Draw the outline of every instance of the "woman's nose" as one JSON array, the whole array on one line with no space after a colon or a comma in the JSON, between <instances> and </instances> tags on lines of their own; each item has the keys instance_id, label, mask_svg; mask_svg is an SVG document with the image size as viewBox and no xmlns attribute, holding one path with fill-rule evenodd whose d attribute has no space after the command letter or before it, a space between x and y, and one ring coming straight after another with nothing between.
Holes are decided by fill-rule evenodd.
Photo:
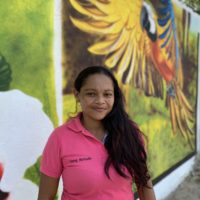
<instances>
[{"instance_id":1,"label":"woman's nose","mask_svg":"<svg viewBox=\"0 0 200 200\"><path fill-rule=\"evenodd\" d=\"M98 95L96 99L96 103L101 104L102 104L106 101L105 100L103 95Z\"/></svg>"}]
</instances>

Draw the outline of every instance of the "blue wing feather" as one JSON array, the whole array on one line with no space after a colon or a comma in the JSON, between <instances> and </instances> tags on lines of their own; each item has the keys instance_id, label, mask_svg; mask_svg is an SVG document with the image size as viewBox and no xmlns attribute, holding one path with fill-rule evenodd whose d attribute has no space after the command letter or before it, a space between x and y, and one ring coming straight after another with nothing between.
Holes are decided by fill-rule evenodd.
<instances>
[{"instance_id":1,"label":"blue wing feather","mask_svg":"<svg viewBox=\"0 0 200 200\"><path fill-rule=\"evenodd\" d=\"M167 7L163 7L165 8L160 8L159 7L158 12L160 15L164 15L169 14L167 13L171 10Z\"/></svg>"},{"instance_id":2,"label":"blue wing feather","mask_svg":"<svg viewBox=\"0 0 200 200\"><path fill-rule=\"evenodd\" d=\"M174 40L175 44L175 48L176 64L176 68L178 68L178 61L179 57L178 42L177 37L176 26L175 22L173 6L171 0L160 0L161 4L162 2L162 7L158 8L157 10L159 15L158 22L159 25L164 28L164 30L159 36L160 39L164 39L164 41L161 45L161 48L166 48L166 46L169 41L170 40ZM170 23L168 27L165 27L166 25L170 20ZM168 37L165 39L163 38ZM170 30L170 34L169 32Z\"/></svg>"},{"instance_id":3,"label":"blue wing feather","mask_svg":"<svg viewBox=\"0 0 200 200\"><path fill-rule=\"evenodd\" d=\"M165 18L159 19L158 20L158 24L161 26L165 26L167 24L171 17L170 13L169 16L168 14Z\"/></svg>"},{"instance_id":4,"label":"blue wing feather","mask_svg":"<svg viewBox=\"0 0 200 200\"><path fill-rule=\"evenodd\" d=\"M163 33L159 35L160 40L161 39L164 39L168 33L171 26L170 24L164 31Z\"/></svg>"},{"instance_id":5,"label":"blue wing feather","mask_svg":"<svg viewBox=\"0 0 200 200\"><path fill-rule=\"evenodd\" d=\"M161 0L161 2L167 4L171 2L171 0Z\"/></svg>"},{"instance_id":6,"label":"blue wing feather","mask_svg":"<svg viewBox=\"0 0 200 200\"><path fill-rule=\"evenodd\" d=\"M162 48L166 47L167 44L171 36L171 32L162 44L161 47Z\"/></svg>"}]
</instances>

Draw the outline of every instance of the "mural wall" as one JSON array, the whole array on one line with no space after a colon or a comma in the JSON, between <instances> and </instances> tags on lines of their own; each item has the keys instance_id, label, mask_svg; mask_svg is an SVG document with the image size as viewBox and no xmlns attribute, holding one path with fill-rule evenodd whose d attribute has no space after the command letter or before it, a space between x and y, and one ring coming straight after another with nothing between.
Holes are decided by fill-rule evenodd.
<instances>
[{"instance_id":1,"label":"mural wall","mask_svg":"<svg viewBox=\"0 0 200 200\"><path fill-rule=\"evenodd\" d=\"M153 0L144 2L142 1L111 1L107 0L99 1L91 1L71 0L69 1L63 1L63 34L64 50L63 55L64 65L64 87L63 91L64 95L64 117L75 111L75 108L72 93L71 95L73 79L80 70L86 66L91 65L104 65L113 71L118 80L127 100L127 109L130 115L140 126L147 137L149 157L149 162L154 182L156 182L170 170L195 153L195 145L196 135L195 131L196 123L196 107L198 60L198 33L194 26L198 21L193 18L190 13L170 1L163 1Z\"/></svg>"},{"instance_id":2,"label":"mural wall","mask_svg":"<svg viewBox=\"0 0 200 200\"><path fill-rule=\"evenodd\" d=\"M91 65L104 65L112 70L124 92L127 102L127 109L130 115L139 125L147 138L147 146L149 157L149 165L154 181L158 181L167 172L195 153L196 128L196 109L198 62L198 25L197 18L172 2L167 0L138 1L102 0L94 1L76 0L62 1L62 61L62 76L55 77L56 72L61 66L54 66L53 43L55 39L54 26L54 10L55 2L51 0L30 1L10 0L5 1L0 0L0 32L0 199L8 198L12 200L37 198L39 178L39 166L40 156L47 139L54 127L58 125L58 116L56 108L56 93L55 78L62 80L63 86L62 94L63 98L63 122L76 111L76 104L72 94L73 79L82 68Z\"/></svg>"}]
</instances>

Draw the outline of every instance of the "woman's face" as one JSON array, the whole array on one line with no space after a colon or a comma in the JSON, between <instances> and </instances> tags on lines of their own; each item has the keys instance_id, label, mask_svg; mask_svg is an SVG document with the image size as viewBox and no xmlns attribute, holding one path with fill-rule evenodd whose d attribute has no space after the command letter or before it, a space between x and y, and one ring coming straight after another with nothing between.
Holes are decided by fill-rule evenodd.
<instances>
[{"instance_id":1,"label":"woman's face","mask_svg":"<svg viewBox=\"0 0 200 200\"><path fill-rule=\"evenodd\" d=\"M114 89L112 80L107 76L102 74L95 74L88 77L83 85L80 90L80 92L75 91L75 94L76 98L80 103L82 110L84 118L87 118L91 120L101 120L112 110L114 102Z\"/></svg>"}]
</instances>

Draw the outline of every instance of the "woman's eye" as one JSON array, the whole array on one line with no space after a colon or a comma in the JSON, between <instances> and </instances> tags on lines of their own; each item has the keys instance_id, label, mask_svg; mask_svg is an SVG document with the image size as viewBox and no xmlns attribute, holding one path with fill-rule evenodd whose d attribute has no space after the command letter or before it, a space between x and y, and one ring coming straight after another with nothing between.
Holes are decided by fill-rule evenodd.
<instances>
[{"instance_id":1,"label":"woman's eye","mask_svg":"<svg viewBox=\"0 0 200 200\"><path fill-rule=\"evenodd\" d=\"M87 96L94 97L95 95L95 93L91 93L93 92L89 93L86 93Z\"/></svg>"},{"instance_id":2,"label":"woman's eye","mask_svg":"<svg viewBox=\"0 0 200 200\"><path fill-rule=\"evenodd\" d=\"M111 93L106 93L105 96L108 97L112 97L113 94Z\"/></svg>"}]
</instances>

